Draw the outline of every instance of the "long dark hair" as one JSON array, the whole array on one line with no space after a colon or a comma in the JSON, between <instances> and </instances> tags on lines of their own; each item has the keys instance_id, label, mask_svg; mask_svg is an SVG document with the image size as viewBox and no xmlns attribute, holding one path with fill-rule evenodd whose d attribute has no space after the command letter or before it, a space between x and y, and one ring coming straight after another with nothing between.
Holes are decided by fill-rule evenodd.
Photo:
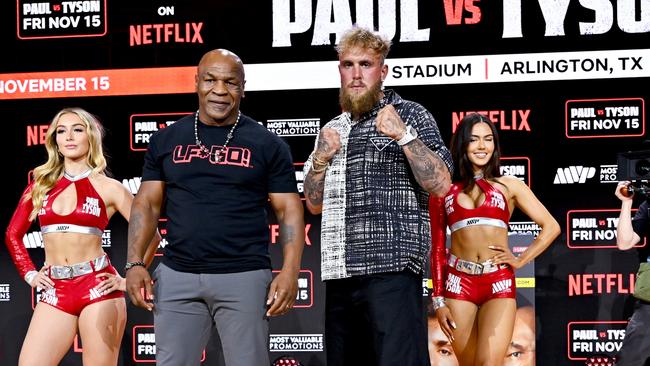
<instances>
[{"instance_id":1,"label":"long dark hair","mask_svg":"<svg viewBox=\"0 0 650 366\"><path fill-rule=\"evenodd\" d=\"M454 164L454 173L453 182L463 182L467 191L471 190L474 184L474 173L472 165L467 156L467 148L471 141L471 134L473 126L479 123L486 123L490 128L493 135L494 147L494 151L489 161L484 168L483 175L485 179L500 177L500 150L499 137L495 126L491 120L486 116L478 113L472 113L465 116L458 125L456 130L451 139L451 151Z\"/></svg>"}]
</instances>

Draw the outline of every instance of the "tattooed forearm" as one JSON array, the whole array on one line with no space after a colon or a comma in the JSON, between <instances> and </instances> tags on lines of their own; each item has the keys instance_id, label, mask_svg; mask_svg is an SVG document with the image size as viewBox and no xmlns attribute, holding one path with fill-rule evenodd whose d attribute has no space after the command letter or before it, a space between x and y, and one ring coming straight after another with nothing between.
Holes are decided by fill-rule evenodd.
<instances>
[{"instance_id":1,"label":"tattooed forearm","mask_svg":"<svg viewBox=\"0 0 650 366\"><path fill-rule=\"evenodd\" d=\"M318 140L317 147L317 151L323 153L321 152L326 152L330 150L330 145L321 135Z\"/></svg>"},{"instance_id":2,"label":"tattooed forearm","mask_svg":"<svg viewBox=\"0 0 650 366\"><path fill-rule=\"evenodd\" d=\"M421 140L416 139L406 145L404 150L407 158L418 184L430 193L440 197L445 194L449 188L450 182L450 178L448 170L446 166L440 157L429 149Z\"/></svg>"},{"instance_id":3,"label":"tattooed forearm","mask_svg":"<svg viewBox=\"0 0 650 366\"><path fill-rule=\"evenodd\" d=\"M286 245L292 243L295 239L295 229L293 225L285 224L281 223L280 226L279 232L280 236L280 242L282 245Z\"/></svg>"},{"instance_id":4,"label":"tattooed forearm","mask_svg":"<svg viewBox=\"0 0 650 366\"><path fill-rule=\"evenodd\" d=\"M310 171L304 180L304 188L305 196L310 203L315 206L320 206L323 202L323 197L325 176L324 172L322 173L315 173Z\"/></svg>"},{"instance_id":5,"label":"tattooed forearm","mask_svg":"<svg viewBox=\"0 0 650 366\"><path fill-rule=\"evenodd\" d=\"M293 274L297 274L300 268L302 253L305 242L305 231L303 205L298 195L294 193L269 194L274 212L280 226L279 230L280 236L279 240L282 245L283 255L282 273L288 271Z\"/></svg>"},{"instance_id":6,"label":"tattooed forearm","mask_svg":"<svg viewBox=\"0 0 650 366\"><path fill-rule=\"evenodd\" d=\"M132 210L129 220L128 234L127 261L137 261L141 260L144 252L144 248L142 244L144 242L141 237L142 237L142 231L143 215L139 212L133 212Z\"/></svg>"}]
</instances>

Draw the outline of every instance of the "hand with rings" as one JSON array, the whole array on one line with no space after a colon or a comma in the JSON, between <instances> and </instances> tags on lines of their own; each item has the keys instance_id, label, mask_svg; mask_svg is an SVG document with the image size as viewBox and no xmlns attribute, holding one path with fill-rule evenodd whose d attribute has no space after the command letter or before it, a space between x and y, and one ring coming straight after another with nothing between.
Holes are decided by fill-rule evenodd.
<instances>
[{"instance_id":1,"label":"hand with rings","mask_svg":"<svg viewBox=\"0 0 650 366\"><path fill-rule=\"evenodd\" d=\"M122 291L126 291L126 280L118 274L114 274L106 272L104 272L96 275L97 278L106 278L96 286L96 290L105 295L117 290Z\"/></svg>"},{"instance_id":2,"label":"hand with rings","mask_svg":"<svg viewBox=\"0 0 650 366\"><path fill-rule=\"evenodd\" d=\"M31 287L35 288L39 288L47 290L48 289L54 288L54 284L53 280L49 278L47 274L49 271L50 265L45 265L34 275L29 283Z\"/></svg>"}]
</instances>

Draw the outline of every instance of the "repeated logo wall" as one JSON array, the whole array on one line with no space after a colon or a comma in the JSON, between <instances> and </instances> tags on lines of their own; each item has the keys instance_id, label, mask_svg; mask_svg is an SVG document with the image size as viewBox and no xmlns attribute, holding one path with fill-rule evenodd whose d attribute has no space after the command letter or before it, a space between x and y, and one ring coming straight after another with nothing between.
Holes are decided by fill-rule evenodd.
<instances>
[{"instance_id":1,"label":"repeated logo wall","mask_svg":"<svg viewBox=\"0 0 650 366\"><path fill-rule=\"evenodd\" d=\"M614 246L620 203L613 195L617 180L616 153L646 148L646 108L650 69L650 0L610 0L586 2L545 0L461 0L411 1L359 0L184 1L160 0L147 2L18 0L0 3L0 36L6 56L0 59L0 99L6 138L1 148L6 159L0 221L5 226L33 168L45 160L44 138L49 120L63 107L80 106L97 115L107 127L106 145L111 173L134 194L139 190L143 156L151 135L197 109L194 81L195 67L202 54L213 48L227 48L237 53L245 63L247 84L241 110L287 141L293 153L298 189L302 193L302 166L322 125L339 113L336 52L332 49L342 31L354 23L374 26L393 40L386 86L431 110L447 143L463 115L478 110L495 122L502 141L502 174L517 176L531 188L563 227L561 236L535 263L534 272L517 274L523 302L535 306L537 336L536 353L538 365L579 365L594 354L614 355L620 347L632 305L631 296L638 260L634 251L620 252ZM271 320L270 359L290 356L309 366L324 365L324 286L320 279L320 216L306 215L306 243L295 308L286 316ZM0 250L0 364L15 364L34 307L42 294L31 290L18 276L5 249ZM120 358L120 365L153 363L155 352L152 315L129 304L128 321ZM120 271L126 258L126 221L114 218L103 237L103 246ZM520 252L541 229L524 214L516 211L509 226L512 236L530 238L512 248ZM38 226L33 224L23 240L37 266L43 263L42 238ZM274 270L282 266L278 227L270 214L269 240ZM214 340L205 349L203 365L222 365ZM81 365L81 344L77 340L62 365ZM165 252L166 217L158 223L163 239L153 266ZM422 292L426 295L431 283L425 281Z\"/></svg>"}]
</instances>

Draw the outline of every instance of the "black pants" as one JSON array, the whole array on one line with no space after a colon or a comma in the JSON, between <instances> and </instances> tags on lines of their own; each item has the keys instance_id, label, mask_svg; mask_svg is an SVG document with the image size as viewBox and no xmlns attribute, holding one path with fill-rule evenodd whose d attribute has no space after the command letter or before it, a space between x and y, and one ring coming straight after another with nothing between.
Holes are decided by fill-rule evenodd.
<instances>
[{"instance_id":1,"label":"black pants","mask_svg":"<svg viewBox=\"0 0 650 366\"><path fill-rule=\"evenodd\" d=\"M650 303L641 301L637 301L634 312L627 326L623 344L618 356L617 366L637 366L650 365Z\"/></svg>"},{"instance_id":2,"label":"black pants","mask_svg":"<svg viewBox=\"0 0 650 366\"><path fill-rule=\"evenodd\" d=\"M422 276L408 271L361 276L343 279L326 281L326 349L328 366L429 366L427 339L426 317L423 302Z\"/></svg>"}]
</instances>

